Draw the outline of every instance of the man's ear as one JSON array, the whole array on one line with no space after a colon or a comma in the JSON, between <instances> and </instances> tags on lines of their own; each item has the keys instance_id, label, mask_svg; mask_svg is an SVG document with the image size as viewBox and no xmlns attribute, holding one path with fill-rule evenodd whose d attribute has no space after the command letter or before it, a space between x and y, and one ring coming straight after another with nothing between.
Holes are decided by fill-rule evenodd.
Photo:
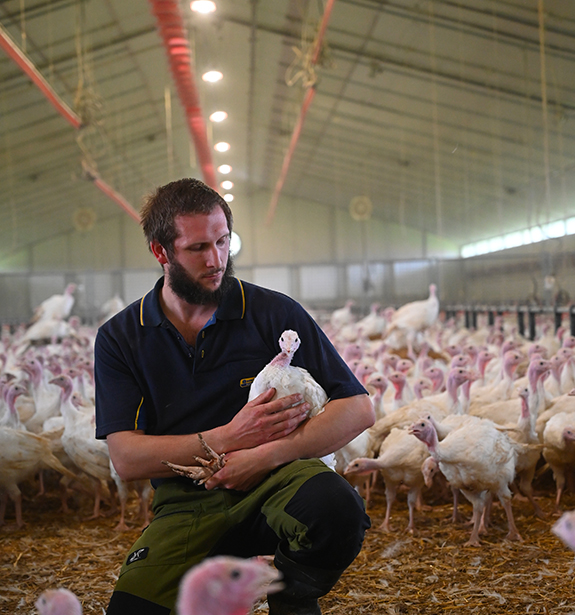
<instances>
[{"instance_id":1,"label":"man's ear","mask_svg":"<svg viewBox=\"0 0 575 615\"><path fill-rule=\"evenodd\" d=\"M164 247L158 242L154 240L150 243L150 247L153 254L156 259L162 266L168 263L167 253Z\"/></svg>"}]
</instances>

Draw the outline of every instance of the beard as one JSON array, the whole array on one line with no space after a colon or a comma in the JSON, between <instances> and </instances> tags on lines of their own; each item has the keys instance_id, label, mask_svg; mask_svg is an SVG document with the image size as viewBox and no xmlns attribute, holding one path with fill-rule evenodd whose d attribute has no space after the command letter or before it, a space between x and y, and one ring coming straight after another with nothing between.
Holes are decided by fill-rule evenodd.
<instances>
[{"instance_id":1,"label":"beard","mask_svg":"<svg viewBox=\"0 0 575 615\"><path fill-rule=\"evenodd\" d=\"M184 267L176 260L174 260L168 263L168 270L169 274L168 283L172 291L181 299L192 305L207 305L214 304L219 305L221 301L233 285L234 279L234 271L233 260L230 254L220 285L216 290L208 290L191 278Z\"/></svg>"}]
</instances>

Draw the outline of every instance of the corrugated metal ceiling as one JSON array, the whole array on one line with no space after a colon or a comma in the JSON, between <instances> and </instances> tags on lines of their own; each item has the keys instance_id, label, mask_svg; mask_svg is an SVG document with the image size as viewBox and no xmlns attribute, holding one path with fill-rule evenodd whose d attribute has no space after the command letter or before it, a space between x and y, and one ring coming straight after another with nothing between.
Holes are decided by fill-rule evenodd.
<instances>
[{"instance_id":1,"label":"corrugated metal ceiling","mask_svg":"<svg viewBox=\"0 0 575 615\"><path fill-rule=\"evenodd\" d=\"M389 0L336 0L317 73L316 96L307 116L282 194L305 198L337 208L347 208L354 195L369 194L374 204L374 216L437 234L458 245L575 214L575 3L571 0ZM82 159L137 208L148 189L181 176L200 175L185 120L172 82L165 53L148 3L117 0L10 0L0 3L0 22L58 93L83 118L86 126L75 132L6 55L0 53L0 259L21 248L72 229L76 210L90 207L99 219L124 214L83 176ZM181 5L198 74L213 66L226 75L219 84L205 84L198 78L205 118L212 110L225 109L230 117L221 124L208 124L210 143L223 139L233 146L226 154L213 153L215 164L230 162L236 199L247 199L255 190L273 190L304 95L297 56L307 57L324 4L308 0L217 0L217 13L208 17L190 13L188 2ZM167 127L165 88L170 87L172 107L170 131Z\"/></svg>"}]
</instances>

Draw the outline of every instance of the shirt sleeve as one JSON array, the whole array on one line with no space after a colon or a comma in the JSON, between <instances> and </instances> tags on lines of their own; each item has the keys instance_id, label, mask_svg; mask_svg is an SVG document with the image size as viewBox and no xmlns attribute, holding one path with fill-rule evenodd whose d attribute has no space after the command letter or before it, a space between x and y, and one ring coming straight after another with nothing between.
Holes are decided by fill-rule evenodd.
<instances>
[{"instance_id":1,"label":"shirt sleeve","mask_svg":"<svg viewBox=\"0 0 575 615\"><path fill-rule=\"evenodd\" d=\"M128 431L146 428L146 420L143 401L143 393L132 372L129 368L119 348L118 342L111 337L107 331L100 329L97 335L95 343L95 374L96 396L96 438L103 439L109 434L119 431Z\"/></svg>"}]
</instances>

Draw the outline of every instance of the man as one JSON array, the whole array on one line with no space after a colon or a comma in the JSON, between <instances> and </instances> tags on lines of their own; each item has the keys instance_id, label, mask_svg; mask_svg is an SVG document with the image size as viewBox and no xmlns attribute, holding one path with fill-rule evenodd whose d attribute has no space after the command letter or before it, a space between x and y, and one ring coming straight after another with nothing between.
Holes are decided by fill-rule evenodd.
<instances>
[{"instance_id":1,"label":"man","mask_svg":"<svg viewBox=\"0 0 575 615\"><path fill-rule=\"evenodd\" d=\"M316 458L339 449L375 421L369 397L310 316L291 298L235 279L229 254L232 214L226 202L213 190L195 179L183 179L159 188L147 201L142 212L142 226L151 250L165 272L152 291L104 324L99 330L95 347L97 438L106 438L115 468L124 480L150 478L156 490L153 506L154 519L126 556L107 614L166 615L173 612L179 580L188 568L207 557L224 554L246 557L274 553L276 566L283 572L285 590L269 596L270 615L319 615L317 598L327 593L359 552L369 521L360 499L347 482ZM307 420L308 407L297 394L273 401L273 388L247 404L250 382L278 351L277 341L283 329L297 330L303 343L295 360L315 377L331 398L322 413ZM203 486L176 475L162 463L163 459L179 465L198 465L194 457L206 457L201 438L218 454L225 454L225 464Z\"/></svg>"}]
</instances>

